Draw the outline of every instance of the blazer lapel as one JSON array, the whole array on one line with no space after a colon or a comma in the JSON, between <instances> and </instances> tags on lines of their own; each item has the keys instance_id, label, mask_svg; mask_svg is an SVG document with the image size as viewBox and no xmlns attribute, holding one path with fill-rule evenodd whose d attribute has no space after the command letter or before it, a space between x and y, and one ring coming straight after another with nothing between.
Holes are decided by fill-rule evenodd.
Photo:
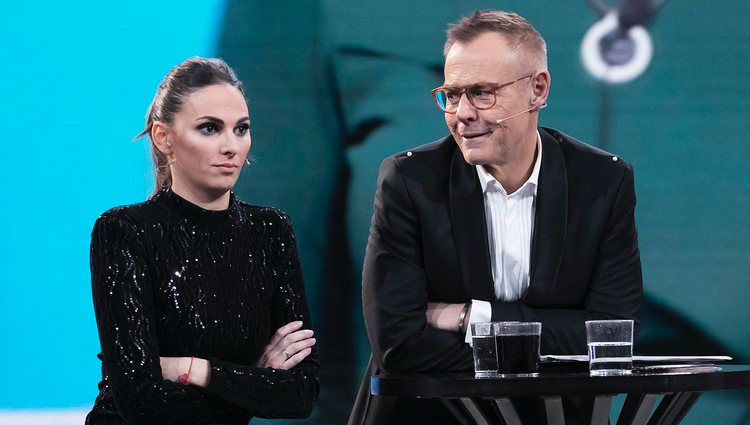
<instances>
[{"instance_id":1,"label":"blazer lapel","mask_svg":"<svg viewBox=\"0 0 750 425\"><path fill-rule=\"evenodd\" d=\"M536 303L548 300L556 281L566 237L568 203L567 188L567 177L564 157L558 142L544 130L540 128L541 142L543 152L537 191L535 221L531 250L530 285L525 298L525 302L532 305Z\"/></svg>"},{"instance_id":2,"label":"blazer lapel","mask_svg":"<svg viewBox=\"0 0 750 425\"><path fill-rule=\"evenodd\" d=\"M456 147L452 157L449 181L449 198L453 237L464 286L469 296L475 299L490 301L495 300L493 279L491 273L487 235L484 202L480 183L474 166L466 163L460 150Z\"/></svg>"}]
</instances>

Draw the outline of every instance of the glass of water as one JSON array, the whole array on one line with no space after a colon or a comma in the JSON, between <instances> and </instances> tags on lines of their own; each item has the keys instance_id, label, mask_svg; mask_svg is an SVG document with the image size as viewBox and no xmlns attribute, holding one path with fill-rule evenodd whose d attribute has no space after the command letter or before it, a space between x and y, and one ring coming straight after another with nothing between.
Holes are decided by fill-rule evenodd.
<instances>
[{"instance_id":1,"label":"glass of water","mask_svg":"<svg viewBox=\"0 0 750 425\"><path fill-rule=\"evenodd\" d=\"M585 322L587 339L590 374L600 376L625 375L630 374L632 369L633 337L633 320L595 320Z\"/></svg>"},{"instance_id":2,"label":"glass of water","mask_svg":"<svg viewBox=\"0 0 750 425\"><path fill-rule=\"evenodd\" d=\"M497 377L498 363L495 337L492 322L478 322L471 324L475 377Z\"/></svg>"}]
</instances>

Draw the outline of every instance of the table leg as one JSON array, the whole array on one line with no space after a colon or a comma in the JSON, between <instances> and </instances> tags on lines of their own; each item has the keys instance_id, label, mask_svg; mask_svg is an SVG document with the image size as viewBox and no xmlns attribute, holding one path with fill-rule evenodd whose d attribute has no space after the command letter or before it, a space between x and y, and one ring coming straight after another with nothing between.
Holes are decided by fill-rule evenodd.
<instances>
[{"instance_id":1,"label":"table leg","mask_svg":"<svg viewBox=\"0 0 750 425\"><path fill-rule=\"evenodd\" d=\"M618 418L617 425L646 425L654 405L660 394L630 394L627 397Z\"/></svg>"},{"instance_id":2,"label":"table leg","mask_svg":"<svg viewBox=\"0 0 750 425\"><path fill-rule=\"evenodd\" d=\"M465 397L459 399L461 401L471 417L477 425L490 425L490 422L484 413L473 399Z\"/></svg>"},{"instance_id":3,"label":"table leg","mask_svg":"<svg viewBox=\"0 0 750 425\"><path fill-rule=\"evenodd\" d=\"M548 396L546 397L542 397L544 402L548 425L565 425L564 409L563 406L562 398L558 396Z\"/></svg>"},{"instance_id":4,"label":"table leg","mask_svg":"<svg viewBox=\"0 0 750 425\"><path fill-rule=\"evenodd\" d=\"M474 425L470 418L468 418L465 412L461 409L461 405L457 400L451 399L446 399L440 398L440 400L445 407L450 411L454 418L458 420L461 425Z\"/></svg>"},{"instance_id":5,"label":"table leg","mask_svg":"<svg viewBox=\"0 0 750 425\"><path fill-rule=\"evenodd\" d=\"M507 425L523 425L518 414L510 399L506 398L500 398L494 400L498 408L503 419Z\"/></svg>"},{"instance_id":6,"label":"table leg","mask_svg":"<svg viewBox=\"0 0 750 425\"><path fill-rule=\"evenodd\" d=\"M589 408L585 411L589 412L590 422L591 425L609 425L609 417L611 405L614 395L595 395L592 401L590 398L587 402Z\"/></svg>"},{"instance_id":7,"label":"table leg","mask_svg":"<svg viewBox=\"0 0 750 425\"><path fill-rule=\"evenodd\" d=\"M682 393L677 393L666 395L664 397L657 407L647 425L676 425L680 422L695 403L702 393L700 392L686 392Z\"/></svg>"}]
</instances>

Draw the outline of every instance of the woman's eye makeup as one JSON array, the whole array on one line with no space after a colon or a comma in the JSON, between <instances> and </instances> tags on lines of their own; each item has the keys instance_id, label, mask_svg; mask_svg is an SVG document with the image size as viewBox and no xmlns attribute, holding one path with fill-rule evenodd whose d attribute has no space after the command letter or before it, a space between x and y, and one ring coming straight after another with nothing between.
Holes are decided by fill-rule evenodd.
<instances>
[{"instance_id":1,"label":"woman's eye makeup","mask_svg":"<svg viewBox=\"0 0 750 425\"><path fill-rule=\"evenodd\" d=\"M221 130L221 127L215 123L211 122L206 122L199 125L198 125L197 129L203 132L208 134L212 134L217 132Z\"/></svg>"},{"instance_id":2,"label":"woman's eye makeup","mask_svg":"<svg viewBox=\"0 0 750 425\"><path fill-rule=\"evenodd\" d=\"M235 127L235 133L238 135L243 136L249 132L249 125L248 123L244 123Z\"/></svg>"}]
</instances>

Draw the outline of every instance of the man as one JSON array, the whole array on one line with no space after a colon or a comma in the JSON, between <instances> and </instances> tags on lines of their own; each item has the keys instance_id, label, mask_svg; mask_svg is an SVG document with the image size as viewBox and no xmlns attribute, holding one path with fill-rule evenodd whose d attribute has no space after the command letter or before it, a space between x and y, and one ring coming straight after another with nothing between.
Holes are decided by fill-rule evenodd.
<instances>
[{"instance_id":1,"label":"man","mask_svg":"<svg viewBox=\"0 0 750 425\"><path fill-rule=\"evenodd\" d=\"M481 10L451 26L445 47L444 85L432 91L452 134L443 139L385 159L381 167L363 273L363 309L374 361L373 369L393 373L472 371L473 364L468 332L471 322L513 320L542 322L541 353L568 354L586 352L584 320L622 318L638 320L642 296L642 277L634 217L635 199L632 167L617 157L587 145L557 131L537 126L539 110L545 106L550 86L545 41L527 21L514 13ZM451 423L449 412L436 400L378 398L358 401L353 415L369 423Z\"/></svg>"}]
</instances>

